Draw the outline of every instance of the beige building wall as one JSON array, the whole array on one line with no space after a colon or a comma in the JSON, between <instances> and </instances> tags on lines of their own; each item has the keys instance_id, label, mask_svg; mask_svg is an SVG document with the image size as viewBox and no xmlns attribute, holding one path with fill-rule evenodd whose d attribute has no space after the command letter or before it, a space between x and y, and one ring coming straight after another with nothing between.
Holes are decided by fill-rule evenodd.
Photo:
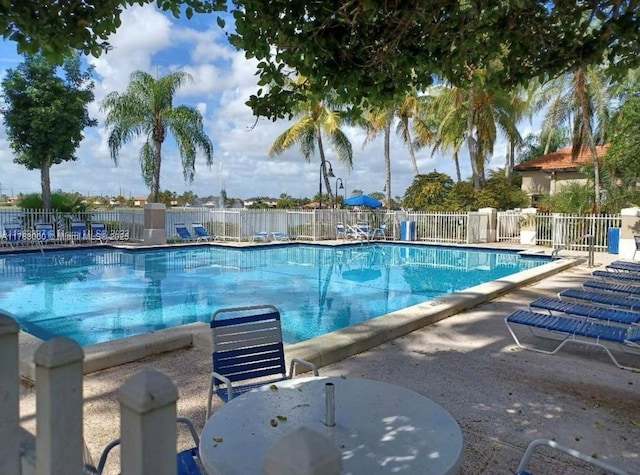
<instances>
[{"instance_id":1,"label":"beige building wall","mask_svg":"<svg viewBox=\"0 0 640 475\"><path fill-rule=\"evenodd\" d=\"M550 194L550 182L549 175L541 171L522 171L522 183L521 187L524 192L529 195L545 195Z\"/></svg>"},{"instance_id":2,"label":"beige building wall","mask_svg":"<svg viewBox=\"0 0 640 475\"><path fill-rule=\"evenodd\" d=\"M558 172L530 171L521 171L522 179L521 189L526 193L530 195L552 195L558 192L565 186L571 183L587 184L587 180L584 175L578 172Z\"/></svg>"},{"instance_id":3,"label":"beige building wall","mask_svg":"<svg viewBox=\"0 0 640 475\"><path fill-rule=\"evenodd\" d=\"M587 183L587 180L584 175L578 172L565 172L561 173L556 173L555 180L553 180L555 187L554 193L560 191L563 187L568 185L572 183L577 183L583 185Z\"/></svg>"}]
</instances>

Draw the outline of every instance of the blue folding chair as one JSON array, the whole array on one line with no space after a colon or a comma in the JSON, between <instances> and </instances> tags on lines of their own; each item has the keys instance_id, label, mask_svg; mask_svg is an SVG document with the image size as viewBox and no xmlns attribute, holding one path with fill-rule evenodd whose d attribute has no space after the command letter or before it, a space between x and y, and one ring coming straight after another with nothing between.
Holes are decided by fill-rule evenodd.
<instances>
[{"instance_id":1,"label":"blue folding chair","mask_svg":"<svg viewBox=\"0 0 640 475\"><path fill-rule=\"evenodd\" d=\"M535 452L539 447L546 446L568 455L614 475L627 475L629 473L608 463L589 456L576 450L562 445L548 439L536 439L529 444L516 470L515 475L534 475L528 468L529 463Z\"/></svg>"},{"instance_id":2,"label":"blue folding chair","mask_svg":"<svg viewBox=\"0 0 640 475\"><path fill-rule=\"evenodd\" d=\"M195 445L188 449L181 451L176 455L177 475L201 475L205 474L199 459L199 437L192 422L188 418L178 417L175 422L183 424L188 428ZM85 474L98 475L102 475L109 455L113 449L121 444L121 439L116 439L108 444L103 450L98 463L97 468L89 464L85 465Z\"/></svg>"},{"instance_id":3,"label":"blue folding chair","mask_svg":"<svg viewBox=\"0 0 640 475\"><path fill-rule=\"evenodd\" d=\"M222 309L213 313L210 324L211 329L213 370L209 387L207 407L207 420L211 413L212 398L214 391L225 403L239 395L264 385L292 378L295 374L295 368L298 364L306 366L313 372L314 376L318 376L318 369L313 363L296 358L292 358L289 372L287 375L282 337L280 313L273 305L257 305Z\"/></svg>"}]
</instances>

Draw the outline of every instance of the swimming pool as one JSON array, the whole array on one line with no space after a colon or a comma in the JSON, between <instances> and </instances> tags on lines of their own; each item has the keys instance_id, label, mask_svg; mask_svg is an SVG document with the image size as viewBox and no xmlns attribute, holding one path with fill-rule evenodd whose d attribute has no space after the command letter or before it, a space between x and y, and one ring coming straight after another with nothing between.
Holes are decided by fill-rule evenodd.
<instances>
[{"instance_id":1,"label":"swimming pool","mask_svg":"<svg viewBox=\"0 0 640 475\"><path fill-rule=\"evenodd\" d=\"M275 305L282 313L284 340L289 343L298 342L441 296L548 263L550 258L521 256L516 252L420 245L381 244L334 246L292 244L243 249L208 245L130 250L100 248L77 250L0 254L0 308L17 317L22 329L42 339L57 335L69 336L83 346L199 321L208 322L212 312L218 308L266 303Z\"/></svg>"}]
</instances>

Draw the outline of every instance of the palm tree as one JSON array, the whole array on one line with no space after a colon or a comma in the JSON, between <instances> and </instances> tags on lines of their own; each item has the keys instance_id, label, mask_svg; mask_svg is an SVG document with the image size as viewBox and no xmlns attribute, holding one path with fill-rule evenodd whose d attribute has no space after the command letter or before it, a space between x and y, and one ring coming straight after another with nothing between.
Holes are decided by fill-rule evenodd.
<instances>
[{"instance_id":1,"label":"palm tree","mask_svg":"<svg viewBox=\"0 0 640 475\"><path fill-rule=\"evenodd\" d=\"M353 156L351 143L340 127L342 123L342 113L328 102L312 99L298 103L296 110L298 120L274 140L269 150L269 157L271 158L282 153L297 143L305 159L309 161L310 157L315 154L316 146L320 157L320 168L331 206L334 200L329 179L327 175L326 162L323 138L323 132L330 138L330 142L340 162L346 163L351 169Z\"/></svg>"},{"instance_id":2,"label":"palm tree","mask_svg":"<svg viewBox=\"0 0 640 475\"><path fill-rule=\"evenodd\" d=\"M505 91L488 89L479 77L466 89L444 84L436 89L430 106L432 112L439 122L435 142L435 148L453 148L457 158L457 152L465 140L469 152L474 188L479 189L485 182L485 162L493 153L493 148L497 138L498 129L510 140L516 142L521 141L516 125L516 120L520 117L521 101Z\"/></svg>"},{"instance_id":3,"label":"palm tree","mask_svg":"<svg viewBox=\"0 0 640 475\"><path fill-rule=\"evenodd\" d=\"M191 183L195 174L196 149L200 149L205 155L207 165L212 165L213 149L211 141L203 130L203 119L201 113L193 107L182 105L174 107L172 103L176 91L188 81L193 81L192 77L186 72L173 72L156 79L146 72L136 71L130 75L130 82L125 93L110 92L101 103L101 109L107 112L106 126L109 131L108 143L112 159L118 165L118 153L123 145L140 136L146 136L146 141L140 150L140 160L144 182L150 189L153 201L158 202L160 186L161 148L168 134L172 135L177 143L182 162L183 172L186 181Z\"/></svg>"},{"instance_id":4,"label":"palm tree","mask_svg":"<svg viewBox=\"0 0 640 475\"><path fill-rule=\"evenodd\" d=\"M396 128L396 132L402 139L408 148L411 162L414 172L414 176L420 175L415 154L415 147L412 138L412 131L411 122L413 122L413 128L420 127L419 122L419 118L421 102L419 97L416 92L410 92L405 95L398 108L397 113L399 120Z\"/></svg>"},{"instance_id":5,"label":"palm tree","mask_svg":"<svg viewBox=\"0 0 640 475\"><path fill-rule=\"evenodd\" d=\"M366 110L364 116L364 124L367 130L367 136L363 145L364 146L375 138L381 132L383 132L384 138L385 181L385 203L387 209L391 207L391 169L390 146L391 127L396 111L395 107L393 105L385 107L376 107Z\"/></svg>"},{"instance_id":6,"label":"palm tree","mask_svg":"<svg viewBox=\"0 0 640 475\"><path fill-rule=\"evenodd\" d=\"M561 126L566 125L571 126L572 152L575 158L584 147L590 150L594 172L594 202L597 207L600 203L600 166L595 146L604 143L608 132L608 126L610 122L612 90L609 78L605 74L603 68L594 66L578 66L572 71L549 82L542 88L539 101L548 107L543 123L543 133L551 137L551 132Z\"/></svg>"}]
</instances>

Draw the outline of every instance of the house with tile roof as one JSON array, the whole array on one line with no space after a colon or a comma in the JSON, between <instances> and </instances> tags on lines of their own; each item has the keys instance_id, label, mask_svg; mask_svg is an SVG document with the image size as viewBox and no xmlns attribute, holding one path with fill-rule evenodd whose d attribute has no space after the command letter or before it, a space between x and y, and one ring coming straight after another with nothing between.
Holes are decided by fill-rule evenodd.
<instances>
[{"instance_id":1,"label":"house with tile roof","mask_svg":"<svg viewBox=\"0 0 640 475\"><path fill-rule=\"evenodd\" d=\"M520 173L522 177L521 189L534 201L541 196L552 195L560 191L562 187L575 182L584 184L587 180L586 176L579 171L581 167L591 163L591 154L589 149L583 149L575 159L572 156L572 147L569 146L548 154L532 159L515 166L514 170ZM605 153L608 145L596 146L596 152L600 159Z\"/></svg>"}]
</instances>

